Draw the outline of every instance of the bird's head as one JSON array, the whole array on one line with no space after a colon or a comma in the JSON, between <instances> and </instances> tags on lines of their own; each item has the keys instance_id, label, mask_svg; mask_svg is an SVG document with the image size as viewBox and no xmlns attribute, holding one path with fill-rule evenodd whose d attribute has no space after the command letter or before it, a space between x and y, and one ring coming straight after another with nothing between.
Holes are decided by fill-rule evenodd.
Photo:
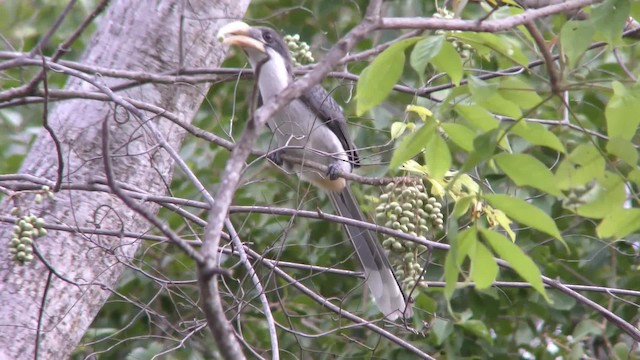
<instances>
[{"instance_id":1,"label":"bird's head","mask_svg":"<svg viewBox=\"0 0 640 360\"><path fill-rule=\"evenodd\" d=\"M240 47L245 53L254 69L262 62L266 62L273 61L278 63L277 65L284 66L285 70L290 74L292 73L292 62L290 53L288 48L281 36L274 29L263 27L252 27L245 23L240 21L236 21L223 26L218 33L218 39L224 44L236 46Z\"/></svg>"}]
</instances>

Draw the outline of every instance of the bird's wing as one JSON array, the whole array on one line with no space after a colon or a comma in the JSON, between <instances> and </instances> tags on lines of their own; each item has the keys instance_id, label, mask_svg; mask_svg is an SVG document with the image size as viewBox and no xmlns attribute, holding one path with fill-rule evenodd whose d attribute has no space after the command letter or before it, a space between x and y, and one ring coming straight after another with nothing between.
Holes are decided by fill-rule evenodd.
<instances>
[{"instance_id":1,"label":"bird's wing","mask_svg":"<svg viewBox=\"0 0 640 360\"><path fill-rule=\"evenodd\" d=\"M340 107L328 92L320 85L316 85L308 90L300 96L300 100L313 110L318 119L324 122L329 129L337 136L346 152L348 154L349 160L354 167L358 167L360 163L358 154L354 143L348 130L346 120Z\"/></svg>"}]
</instances>

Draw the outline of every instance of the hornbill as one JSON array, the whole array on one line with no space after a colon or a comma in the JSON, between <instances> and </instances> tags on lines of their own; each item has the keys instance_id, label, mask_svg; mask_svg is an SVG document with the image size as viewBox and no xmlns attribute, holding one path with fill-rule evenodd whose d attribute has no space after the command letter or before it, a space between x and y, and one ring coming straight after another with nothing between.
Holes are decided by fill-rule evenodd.
<instances>
[{"instance_id":1,"label":"hornbill","mask_svg":"<svg viewBox=\"0 0 640 360\"><path fill-rule=\"evenodd\" d=\"M340 107L321 85L317 85L304 93L270 118L267 123L275 138L279 149L271 153L270 160L297 173L300 178L325 190L340 216L358 220L365 219L346 180L338 176L340 172L349 173L360 164L358 154L348 131L346 121ZM293 81L292 60L287 46L280 35L272 29L263 27L252 27L240 21L227 24L218 32L218 38L225 44L238 46L244 51L257 76L258 87L263 102L271 101ZM389 320L395 320L401 315L405 318L412 317L412 309L403 293L381 244L370 231L347 225L346 230L364 270L366 282L379 309ZM304 166L305 160L325 165L329 170L325 173ZM299 158L301 163L293 164L282 160L282 154Z\"/></svg>"}]
</instances>

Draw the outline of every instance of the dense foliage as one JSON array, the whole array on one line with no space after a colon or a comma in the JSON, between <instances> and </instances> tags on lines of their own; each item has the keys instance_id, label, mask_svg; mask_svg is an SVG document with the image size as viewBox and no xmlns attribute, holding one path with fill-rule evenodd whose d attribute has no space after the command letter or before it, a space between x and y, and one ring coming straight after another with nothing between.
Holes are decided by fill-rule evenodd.
<instances>
[{"instance_id":1,"label":"dense foliage","mask_svg":"<svg viewBox=\"0 0 640 360\"><path fill-rule=\"evenodd\" d=\"M619 325L575 296L549 287L553 279L567 286L584 285L578 292L634 326L639 323L637 293L624 294L620 291L639 289L640 211L639 191L640 57L636 38L624 30L628 17L640 18L640 2L609 0L585 9L587 16L579 21L560 13L503 32L427 31L396 41L402 30L378 31L357 45L355 54L392 41L392 45L341 67L323 83L343 107L365 165L358 173L367 176L421 176L427 193L442 205L444 228L430 230L428 240L450 245L449 250L412 247L427 286L411 288L416 316L406 327L397 324L386 329L434 357L504 358L640 358L635 341ZM200 308L193 261L169 243L149 240L123 277L116 292L97 317L74 355L77 360L96 353L103 358L149 359L158 354L171 359L197 359L217 356ZM281 268L313 291L369 320L380 319L375 306L363 295L363 281L352 273L342 274L333 269L357 270L358 263L340 225L321 220L264 213L252 208L235 208L230 215L243 242L267 259L282 261ZM276 319L282 358L405 358L408 353L402 346L332 314L254 259ZM360 21L367 2L265 0L253 2L246 17L249 22L270 26L308 42L316 59ZM253 157L247 165L233 205L273 207L332 212L325 195L270 165L264 158ZM235 256L228 256L224 264L233 274L222 279L227 316L246 345L262 356L269 357L269 335L253 285ZM231 141L238 138L249 115L253 86L251 80L232 75L214 83L194 125ZM0 31L6 51L30 51L66 3L62 0L0 3ZM0 104L0 174L15 173L41 124L42 105ZM205 185L216 188L229 151L190 135L179 152ZM434 1L385 2L385 16L451 17L451 13L434 7ZM170 209L163 209L158 216L185 239L195 240L202 231L202 222ZM524 11L516 6L503 6L492 11L486 4L470 3L460 14L465 19L506 19ZM51 54L93 7L90 0L77 5L42 53ZM364 210L373 215L388 191L387 187L354 184ZM178 171L169 189L174 198L202 200L195 187ZM12 89L39 70L22 68L2 71L0 90ZM63 59L77 61L90 34L86 33ZM245 67L246 59L238 53L225 62L225 67ZM60 89L67 79L52 73L47 86ZM266 130L257 147L265 150L272 139ZM204 220L205 210L186 207L192 215ZM325 267L314 271L303 264Z\"/></svg>"}]
</instances>

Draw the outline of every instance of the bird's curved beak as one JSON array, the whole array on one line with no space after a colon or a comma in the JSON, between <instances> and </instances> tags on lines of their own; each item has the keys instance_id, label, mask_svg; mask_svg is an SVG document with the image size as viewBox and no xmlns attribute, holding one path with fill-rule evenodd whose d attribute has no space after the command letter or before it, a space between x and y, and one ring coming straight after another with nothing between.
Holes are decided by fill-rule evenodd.
<instances>
[{"instance_id":1,"label":"bird's curved beak","mask_svg":"<svg viewBox=\"0 0 640 360\"><path fill-rule=\"evenodd\" d=\"M260 40L256 39L255 33L249 25L241 21L237 21L224 25L218 32L217 36L219 41L227 45L234 45L246 49L254 49L263 53L267 53L264 44Z\"/></svg>"}]
</instances>

